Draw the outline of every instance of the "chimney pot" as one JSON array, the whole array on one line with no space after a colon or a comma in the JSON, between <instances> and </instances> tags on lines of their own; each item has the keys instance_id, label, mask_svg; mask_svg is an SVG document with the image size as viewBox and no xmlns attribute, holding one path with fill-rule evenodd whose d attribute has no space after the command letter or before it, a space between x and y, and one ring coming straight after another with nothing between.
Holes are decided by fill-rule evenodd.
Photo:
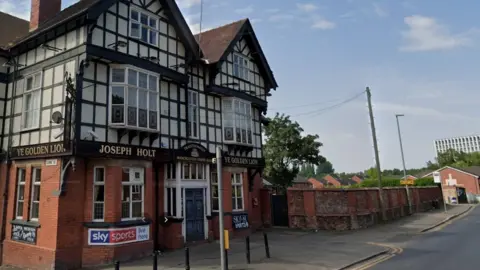
<instances>
[{"instance_id":1,"label":"chimney pot","mask_svg":"<svg viewBox=\"0 0 480 270\"><path fill-rule=\"evenodd\" d=\"M36 30L42 23L51 18L61 11L61 0L32 0L31 3L30 32Z\"/></svg>"}]
</instances>

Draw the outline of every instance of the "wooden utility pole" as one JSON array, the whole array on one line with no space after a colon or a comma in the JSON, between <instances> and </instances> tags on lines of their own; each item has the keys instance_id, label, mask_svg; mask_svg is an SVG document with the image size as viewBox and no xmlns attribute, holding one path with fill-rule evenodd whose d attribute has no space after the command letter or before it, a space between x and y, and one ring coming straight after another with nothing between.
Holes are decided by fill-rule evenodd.
<instances>
[{"instance_id":1,"label":"wooden utility pole","mask_svg":"<svg viewBox=\"0 0 480 270\"><path fill-rule=\"evenodd\" d=\"M387 220L386 215L385 208L385 204L383 195L382 180L382 173L380 165L379 153L377 141L376 132L373 113L371 101L371 93L369 87L366 87L366 91L369 113L370 123L372 135L374 151L376 163L376 166L378 177L379 196L380 200L380 208L382 215L383 222Z\"/></svg>"}]
</instances>

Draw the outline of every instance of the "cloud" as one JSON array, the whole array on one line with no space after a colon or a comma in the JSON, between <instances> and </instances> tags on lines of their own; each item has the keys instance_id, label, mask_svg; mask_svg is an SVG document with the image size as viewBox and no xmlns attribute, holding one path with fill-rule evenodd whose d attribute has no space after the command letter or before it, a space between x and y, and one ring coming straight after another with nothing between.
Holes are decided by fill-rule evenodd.
<instances>
[{"instance_id":1,"label":"cloud","mask_svg":"<svg viewBox=\"0 0 480 270\"><path fill-rule=\"evenodd\" d=\"M404 17L404 23L408 26L408 30L401 33L405 44L398 48L402 51L411 52L441 50L446 50L468 45L472 42L468 35L472 34L468 32L458 34L454 34L449 31L448 27L437 22L435 18L418 15Z\"/></svg>"},{"instance_id":2,"label":"cloud","mask_svg":"<svg viewBox=\"0 0 480 270\"><path fill-rule=\"evenodd\" d=\"M327 30L332 29L336 27L336 24L323 18L316 18L311 26L314 29Z\"/></svg>"},{"instance_id":3,"label":"cloud","mask_svg":"<svg viewBox=\"0 0 480 270\"><path fill-rule=\"evenodd\" d=\"M250 19L250 22L253 24L257 24L262 22L263 20L259 18L253 18L255 19Z\"/></svg>"},{"instance_id":4,"label":"cloud","mask_svg":"<svg viewBox=\"0 0 480 270\"><path fill-rule=\"evenodd\" d=\"M201 3L202 0L176 0L177 3L180 8L190 8Z\"/></svg>"},{"instance_id":5,"label":"cloud","mask_svg":"<svg viewBox=\"0 0 480 270\"><path fill-rule=\"evenodd\" d=\"M295 19L295 16L291 14L274 14L269 17L269 21L274 22L291 21Z\"/></svg>"},{"instance_id":6,"label":"cloud","mask_svg":"<svg viewBox=\"0 0 480 270\"><path fill-rule=\"evenodd\" d=\"M252 5L250 5L244 8L237 9L236 8L235 13L245 15L252 13L254 10Z\"/></svg>"},{"instance_id":7,"label":"cloud","mask_svg":"<svg viewBox=\"0 0 480 270\"><path fill-rule=\"evenodd\" d=\"M374 3L373 2L373 6L375 14L379 17L388 17L389 14L387 10L379 6L378 4Z\"/></svg>"},{"instance_id":8,"label":"cloud","mask_svg":"<svg viewBox=\"0 0 480 270\"><path fill-rule=\"evenodd\" d=\"M29 21L30 19L30 1L26 0L11 1L9 0L1 0L0 3L0 11Z\"/></svg>"},{"instance_id":9,"label":"cloud","mask_svg":"<svg viewBox=\"0 0 480 270\"><path fill-rule=\"evenodd\" d=\"M314 4L310 3L306 3L302 4L301 3L297 3L297 8L302 11L307 12L311 12L316 10L319 8Z\"/></svg>"},{"instance_id":10,"label":"cloud","mask_svg":"<svg viewBox=\"0 0 480 270\"><path fill-rule=\"evenodd\" d=\"M422 106L405 105L393 103L385 102L377 102L373 104L373 109L376 111L389 112L393 114L396 113L404 113L405 115L427 117L431 117L443 120L449 120L447 119L456 120L474 120L478 118L476 118L461 114L455 113L448 109L446 112L435 109Z\"/></svg>"},{"instance_id":11,"label":"cloud","mask_svg":"<svg viewBox=\"0 0 480 270\"><path fill-rule=\"evenodd\" d=\"M277 13L281 10L277 8L270 8L272 9L267 9L266 12L271 14L273 13Z\"/></svg>"}]
</instances>

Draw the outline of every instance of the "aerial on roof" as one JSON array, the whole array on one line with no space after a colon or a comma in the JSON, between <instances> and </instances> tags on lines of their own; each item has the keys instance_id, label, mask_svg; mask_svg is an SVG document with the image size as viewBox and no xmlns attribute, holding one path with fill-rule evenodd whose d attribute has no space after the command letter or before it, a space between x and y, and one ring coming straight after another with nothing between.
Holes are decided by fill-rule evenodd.
<instances>
[{"instance_id":1,"label":"aerial on roof","mask_svg":"<svg viewBox=\"0 0 480 270\"><path fill-rule=\"evenodd\" d=\"M0 48L8 47L9 43L28 34L29 30L29 22L20 18L11 15L0 11Z\"/></svg>"}]
</instances>

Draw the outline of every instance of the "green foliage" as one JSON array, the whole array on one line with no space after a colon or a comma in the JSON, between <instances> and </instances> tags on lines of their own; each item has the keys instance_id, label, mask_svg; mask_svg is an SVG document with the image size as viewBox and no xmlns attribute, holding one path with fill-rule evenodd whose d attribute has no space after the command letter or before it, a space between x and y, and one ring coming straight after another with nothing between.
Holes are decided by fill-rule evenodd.
<instances>
[{"instance_id":1,"label":"green foliage","mask_svg":"<svg viewBox=\"0 0 480 270\"><path fill-rule=\"evenodd\" d=\"M434 181L433 177L427 177L425 178L419 178L415 180L414 185L417 186L435 186L436 184Z\"/></svg>"},{"instance_id":2,"label":"green foliage","mask_svg":"<svg viewBox=\"0 0 480 270\"><path fill-rule=\"evenodd\" d=\"M318 140L318 135L301 135L304 131L298 123L291 120L289 116L277 113L274 118L269 118L269 124L264 127L264 133L266 141L264 145L264 154L266 162L265 175L268 181L278 186L285 187L290 186L292 182L304 164L318 165L325 162L325 158L319 154L319 150L322 145Z\"/></svg>"},{"instance_id":3,"label":"green foliage","mask_svg":"<svg viewBox=\"0 0 480 270\"><path fill-rule=\"evenodd\" d=\"M436 162L428 161L427 163L427 167L433 170L438 169L445 166L450 166L454 167L463 168L473 166L480 166L480 152L466 153L461 151L457 151L453 149L449 149L444 152L439 153L437 159L436 157Z\"/></svg>"},{"instance_id":4,"label":"green foliage","mask_svg":"<svg viewBox=\"0 0 480 270\"><path fill-rule=\"evenodd\" d=\"M349 186L349 188L373 188L378 187L378 180L376 179L367 179L361 182L361 183ZM401 180L397 178L393 178L386 177L382 178L382 186L385 187L403 187L405 186L401 184ZM433 178L420 178L415 180L414 185L415 186L433 186L437 185L434 182Z\"/></svg>"}]
</instances>

